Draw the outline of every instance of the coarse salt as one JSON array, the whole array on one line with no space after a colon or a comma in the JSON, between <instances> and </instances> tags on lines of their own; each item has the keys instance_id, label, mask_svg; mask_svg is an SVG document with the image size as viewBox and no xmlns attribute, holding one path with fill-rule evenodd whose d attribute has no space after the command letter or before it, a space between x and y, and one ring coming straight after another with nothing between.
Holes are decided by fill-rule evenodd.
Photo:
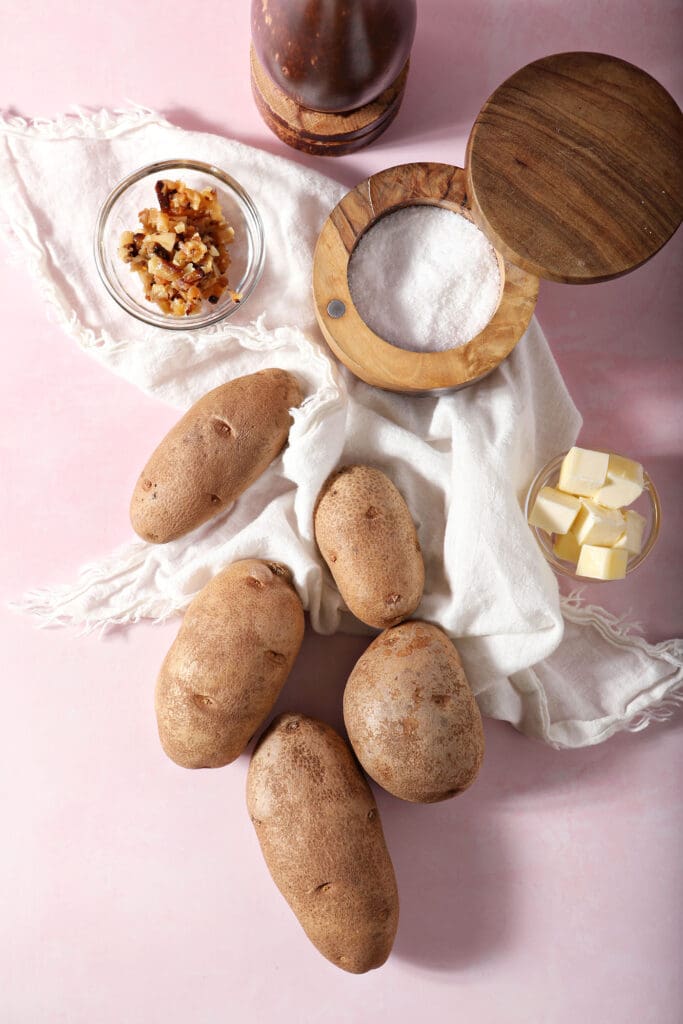
<instances>
[{"instance_id":1,"label":"coarse salt","mask_svg":"<svg viewBox=\"0 0 683 1024\"><path fill-rule=\"evenodd\" d=\"M439 207L420 205L405 208L384 216L361 239L351 257L348 273L350 293L360 316L373 331L389 343L406 350L438 352L460 346L475 337L490 321L498 305L501 284L498 264L493 248L479 228L463 216Z\"/></svg>"}]
</instances>

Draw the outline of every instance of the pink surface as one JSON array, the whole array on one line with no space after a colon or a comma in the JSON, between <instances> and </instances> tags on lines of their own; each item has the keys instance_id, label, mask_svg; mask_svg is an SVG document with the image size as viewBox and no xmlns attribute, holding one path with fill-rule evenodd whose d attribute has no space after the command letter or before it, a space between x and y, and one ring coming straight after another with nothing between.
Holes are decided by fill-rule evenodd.
<instances>
[{"instance_id":1,"label":"pink surface","mask_svg":"<svg viewBox=\"0 0 683 1024\"><path fill-rule=\"evenodd\" d=\"M401 924L393 956L383 970L358 978L342 974L314 953L268 876L244 807L245 757L225 771L193 773L176 768L160 753L152 708L153 679L177 625L117 631L102 640L36 629L32 621L2 612L4 689L0 790L4 826L0 854L0 1021L84 1024L286 1021L456 1020L490 1024L567 1024L577 1019L604 1024L674 1024L683 1004L678 964L682 937L682 719L584 752L555 753L496 723L487 723L488 754L479 784L455 802L429 807L408 806L380 793L378 798L402 896ZM405 107L386 135L368 150L330 163L288 151L261 124L248 91L248 2L199 7L187 49L185 10L156 3L18 5L1 0L0 81L3 104L22 114L52 116L75 104L118 106L128 98L161 110L181 125L224 133L311 164L351 185L375 170L411 159L462 163L467 132L482 101L509 72L545 52L581 48L612 52L645 67L681 101L682 4L628 0L553 2L422 0ZM5 325L0 438L4 487L1 601L33 585L72 578L78 565L130 537L126 505L142 452L174 421L173 412L103 371L51 324L36 289L19 266L3 267ZM623 280L583 290L544 283L537 312L585 421L584 440L642 457L662 493L664 525L659 546L639 574L623 586L591 588L591 595L614 611L632 610L652 640L681 634L681 382L681 233L650 264ZM339 724L342 683L364 641L310 636L279 707L299 708Z\"/></svg>"}]
</instances>

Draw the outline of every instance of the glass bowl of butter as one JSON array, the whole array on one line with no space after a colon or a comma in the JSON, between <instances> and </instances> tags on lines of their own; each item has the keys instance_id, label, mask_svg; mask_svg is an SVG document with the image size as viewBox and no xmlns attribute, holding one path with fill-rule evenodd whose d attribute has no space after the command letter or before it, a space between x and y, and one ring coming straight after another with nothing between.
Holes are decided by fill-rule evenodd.
<instances>
[{"instance_id":1,"label":"glass bowl of butter","mask_svg":"<svg viewBox=\"0 0 683 1024\"><path fill-rule=\"evenodd\" d=\"M549 461L537 474L528 491L525 507L526 518L543 554L556 573L578 580L611 581L622 579L641 565L658 539L661 517L660 499L652 480L640 463L619 454L596 449L574 447Z\"/></svg>"}]
</instances>

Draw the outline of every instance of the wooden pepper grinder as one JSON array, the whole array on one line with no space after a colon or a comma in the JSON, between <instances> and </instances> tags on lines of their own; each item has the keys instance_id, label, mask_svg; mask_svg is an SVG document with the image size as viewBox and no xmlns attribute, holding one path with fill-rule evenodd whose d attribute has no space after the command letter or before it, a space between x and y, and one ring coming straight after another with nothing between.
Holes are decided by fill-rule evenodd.
<instances>
[{"instance_id":1,"label":"wooden pepper grinder","mask_svg":"<svg viewBox=\"0 0 683 1024\"><path fill-rule=\"evenodd\" d=\"M416 21L416 0L251 0L251 76L253 95L264 121L279 138L295 148L318 155L342 155L367 145L386 129L398 112L405 86Z\"/></svg>"}]
</instances>

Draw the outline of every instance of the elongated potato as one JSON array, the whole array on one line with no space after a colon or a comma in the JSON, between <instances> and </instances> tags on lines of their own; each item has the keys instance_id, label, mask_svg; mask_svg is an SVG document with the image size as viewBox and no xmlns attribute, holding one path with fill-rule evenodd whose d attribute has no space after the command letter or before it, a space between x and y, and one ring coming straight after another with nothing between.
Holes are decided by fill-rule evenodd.
<instances>
[{"instance_id":1,"label":"elongated potato","mask_svg":"<svg viewBox=\"0 0 683 1024\"><path fill-rule=\"evenodd\" d=\"M349 610L364 623L381 629L399 623L411 615L421 601L424 584L424 565L415 527L404 499L389 478L379 470L368 466L352 465L341 468L327 480L318 498L314 516L315 537L321 553Z\"/></svg>"},{"instance_id":2,"label":"elongated potato","mask_svg":"<svg viewBox=\"0 0 683 1024\"><path fill-rule=\"evenodd\" d=\"M388 854L377 807L369 787L358 768L349 747L330 726L299 714L279 715L260 740L252 756L247 783L247 805L270 873L313 944L331 962L350 973L362 973L382 965L391 951L398 923L398 896L392 863Z\"/></svg>"},{"instance_id":3,"label":"elongated potato","mask_svg":"<svg viewBox=\"0 0 683 1024\"><path fill-rule=\"evenodd\" d=\"M145 540L156 543L165 543L184 535L216 515L256 480L280 452L286 442L291 421L289 410L302 402L302 394L295 378L286 371L273 368L238 378L209 392L195 404L169 432L151 456L138 480L131 500L130 515L134 530Z\"/></svg>"},{"instance_id":4,"label":"elongated potato","mask_svg":"<svg viewBox=\"0 0 683 1024\"><path fill-rule=\"evenodd\" d=\"M270 712L293 665L304 636L304 613L288 569L276 563L254 560L237 561L213 578L190 604L178 634L165 659L157 681L155 702L159 734L165 753L178 764L187 768L220 767L237 758Z\"/></svg>"},{"instance_id":5,"label":"elongated potato","mask_svg":"<svg viewBox=\"0 0 683 1024\"><path fill-rule=\"evenodd\" d=\"M368 774L384 789L404 800L429 803L449 798L466 789L476 778L483 759L484 741L481 717L455 646L440 629L424 622L410 621L381 633L360 658L348 679L343 698L344 719L350 741L360 762Z\"/></svg>"}]
</instances>

